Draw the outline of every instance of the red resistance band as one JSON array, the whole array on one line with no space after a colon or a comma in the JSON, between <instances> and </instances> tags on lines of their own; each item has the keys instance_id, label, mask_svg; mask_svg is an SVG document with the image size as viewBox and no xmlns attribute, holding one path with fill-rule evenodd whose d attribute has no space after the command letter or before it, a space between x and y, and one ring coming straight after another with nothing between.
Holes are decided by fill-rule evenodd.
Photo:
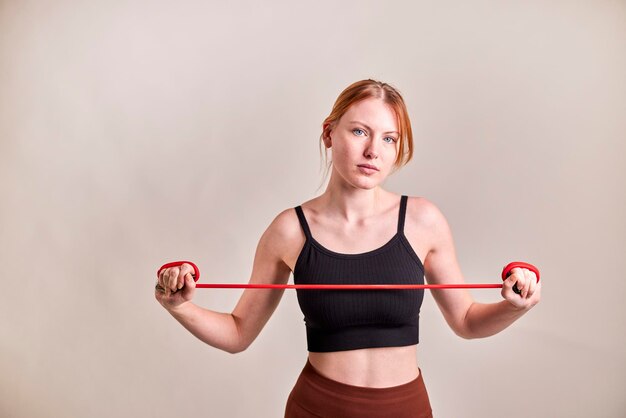
<instances>
[{"instance_id":1,"label":"red resistance band","mask_svg":"<svg viewBox=\"0 0 626 418\"><path fill-rule=\"evenodd\" d=\"M418 285L396 284L317 284L304 285L274 284L213 284L197 283L196 288L235 288L268 289L303 289L326 290L332 289L337 290L367 290L400 289L429 289L488 288L502 288L503 284L430 284ZM501 276L504 281L514 268L524 268L534 272L539 283L540 275L539 270L534 265L523 262L511 262L504 267ZM193 262L187 261L176 261L163 265L157 272L157 279L162 270L171 267L178 267L185 263L191 265L194 270L193 276L196 283L200 277L200 272L197 266ZM519 291L515 285L513 289L519 295Z\"/></svg>"}]
</instances>

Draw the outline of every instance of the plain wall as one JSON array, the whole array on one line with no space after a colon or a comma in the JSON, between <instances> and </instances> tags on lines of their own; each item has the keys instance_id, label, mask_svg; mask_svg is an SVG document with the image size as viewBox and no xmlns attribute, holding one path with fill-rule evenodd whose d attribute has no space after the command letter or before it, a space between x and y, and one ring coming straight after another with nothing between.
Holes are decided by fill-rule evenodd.
<instances>
[{"instance_id":1,"label":"plain wall","mask_svg":"<svg viewBox=\"0 0 626 418\"><path fill-rule=\"evenodd\" d=\"M306 357L305 329L294 291L287 291L268 325L248 350L235 356L204 345L181 326L155 301L153 290L158 266L182 258L198 263L204 282L248 282L257 241L277 213L316 196L321 177L318 142L322 123L338 94L353 81L372 77L395 85L405 97L415 131L415 159L383 184L391 192L429 198L444 212L452 228L460 263L468 283L499 282L500 269L511 260L536 263L543 276L543 301L508 329L491 338L466 341L452 334L428 292L422 308L419 359L436 417L623 417L626 413L626 332L626 236L626 4L622 1L495 1L317 2L103 1L0 1L0 7L0 416L10 417L278 417ZM195 302L210 309L231 312L241 294L241 290L198 290ZM501 300L498 290L475 290L472 295L481 303Z\"/></svg>"}]
</instances>

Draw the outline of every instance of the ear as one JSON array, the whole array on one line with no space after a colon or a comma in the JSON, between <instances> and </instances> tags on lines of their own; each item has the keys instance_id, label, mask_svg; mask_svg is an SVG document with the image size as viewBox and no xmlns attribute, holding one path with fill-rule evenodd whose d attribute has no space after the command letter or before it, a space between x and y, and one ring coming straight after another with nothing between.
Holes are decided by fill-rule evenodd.
<instances>
[{"instance_id":1,"label":"ear","mask_svg":"<svg viewBox=\"0 0 626 418\"><path fill-rule=\"evenodd\" d=\"M327 123L323 125L323 140L326 147L327 148L331 148L332 144L332 139L330 135L332 131L332 127L331 124Z\"/></svg>"}]
</instances>

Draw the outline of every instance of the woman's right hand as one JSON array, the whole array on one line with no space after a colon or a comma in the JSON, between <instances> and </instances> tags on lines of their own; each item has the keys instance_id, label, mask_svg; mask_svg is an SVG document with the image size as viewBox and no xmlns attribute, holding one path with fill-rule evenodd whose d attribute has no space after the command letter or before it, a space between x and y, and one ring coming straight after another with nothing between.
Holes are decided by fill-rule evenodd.
<instances>
[{"instance_id":1,"label":"woman's right hand","mask_svg":"<svg viewBox=\"0 0 626 418\"><path fill-rule=\"evenodd\" d=\"M164 269L159 273L158 279L155 288L155 296L162 306L169 310L177 307L193 299L196 290L195 281L191 274L195 272L193 268L189 263L184 263L179 267L172 267Z\"/></svg>"}]
</instances>

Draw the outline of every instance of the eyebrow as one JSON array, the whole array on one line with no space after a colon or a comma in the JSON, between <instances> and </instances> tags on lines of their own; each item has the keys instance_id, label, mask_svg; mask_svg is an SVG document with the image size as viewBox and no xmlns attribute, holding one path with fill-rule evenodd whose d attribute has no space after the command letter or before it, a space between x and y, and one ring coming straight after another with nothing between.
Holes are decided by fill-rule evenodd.
<instances>
[{"instance_id":1,"label":"eyebrow","mask_svg":"<svg viewBox=\"0 0 626 418\"><path fill-rule=\"evenodd\" d=\"M356 123L362 125L369 130L371 130L371 128L364 123L359 121L349 121L349 123ZM390 133L394 133L399 134L399 132L395 131L387 131L389 132L385 132L385 134Z\"/></svg>"}]
</instances>

